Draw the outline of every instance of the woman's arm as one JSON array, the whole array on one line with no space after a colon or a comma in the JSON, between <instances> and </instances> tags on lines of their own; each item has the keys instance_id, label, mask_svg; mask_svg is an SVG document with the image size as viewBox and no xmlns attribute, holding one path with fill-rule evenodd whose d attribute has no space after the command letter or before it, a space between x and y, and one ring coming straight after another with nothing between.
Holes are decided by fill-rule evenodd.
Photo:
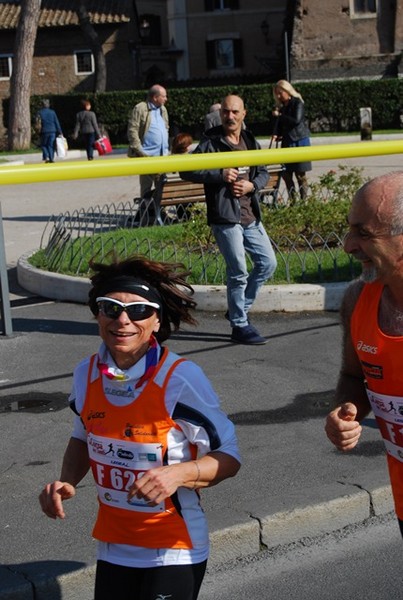
<instances>
[{"instance_id":1,"label":"woman's arm","mask_svg":"<svg viewBox=\"0 0 403 600\"><path fill-rule=\"evenodd\" d=\"M236 475L240 467L239 461L233 457L222 452L217 451L210 453L199 459L157 468L151 469L142 477L133 484L128 494L129 499L134 497L147 500L151 504L158 504L176 492L179 486L191 489L205 488L213 486L228 478Z\"/></svg>"},{"instance_id":2,"label":"woman's arm","mask_svg":"<svg viewBox=\"0 0 403 600\"><path fill-rule=\"evenodd\" d=\"M60 479L46 485L40 495L39 498L42 510L47 516L54 519L59 518L65 518L65 513L63 507L63 501L72 498L75 494L75 489L79 482L84 478L88 471L90 466L87 445L84 441L71 437L65 452Z\"/></svg>"}]
</instances>

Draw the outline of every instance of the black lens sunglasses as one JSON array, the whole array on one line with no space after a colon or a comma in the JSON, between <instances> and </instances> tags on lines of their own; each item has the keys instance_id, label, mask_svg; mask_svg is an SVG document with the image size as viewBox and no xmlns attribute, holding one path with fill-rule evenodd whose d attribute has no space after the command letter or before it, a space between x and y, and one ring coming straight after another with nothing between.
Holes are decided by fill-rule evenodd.
<instances>
[{"instance_id":1,"label":"black lens sunglasses","mask_svg":"<svg viewBox=\"0 0 403 600\"><path fill-rule=\"evenodd\" d=\"M104 316L113 319L118 319L124 310L127 313L128 317L131 321L138 321L146 319L152 316L152 315L156 310L160 310L160 305L156 303L147 301L140 301L128 303L126 304L114 299L107 297L97 297L96 300L100 313Z\"/></svg>"}]
</instances>

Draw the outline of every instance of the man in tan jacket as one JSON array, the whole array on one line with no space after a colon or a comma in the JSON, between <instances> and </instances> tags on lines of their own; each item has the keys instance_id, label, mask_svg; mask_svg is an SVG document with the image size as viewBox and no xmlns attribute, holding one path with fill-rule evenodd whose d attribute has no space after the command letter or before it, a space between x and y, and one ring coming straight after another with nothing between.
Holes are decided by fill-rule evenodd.
<instances>
[{"instance_id":1,"label":"man in tan jacket","mask_svg":"<svg viewBox=\"0 0 403 600\"><path fill-rule=\"evenodd\" d=\"M168 154L169 146L168 132L169 130L169 122L168 115L165 105L167 98L167 92L161 85L153 85L148 92L146 101L141 102L137 104L129 115L128 128L127 132L129 143L128 155L130 158L146 156L160 156ZM147 197L155 186L159 178L159 174L149 174L145 175L140 175L140 189L142 198Z\"/></svg>"}]
</instances>

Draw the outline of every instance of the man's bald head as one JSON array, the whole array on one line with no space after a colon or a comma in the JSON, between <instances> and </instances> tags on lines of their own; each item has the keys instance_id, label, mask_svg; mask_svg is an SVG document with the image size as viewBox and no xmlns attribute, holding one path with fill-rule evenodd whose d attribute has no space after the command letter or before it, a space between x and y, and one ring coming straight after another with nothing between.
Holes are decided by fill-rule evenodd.
<instances>
[{"instance_id":1,"label":"man's bald head","mask_svg":"<svg viewBox=\"0 0 403 600\"><path fill-rule=\"evenodd\" d=\"M395 171L374 178L365 183L357 192L352 203L365 203L369 211L376 215L379 221L387 227L392 235L403 233L403 171Z\"/></svg>"},{"instance_id":2,"label":"man's bald head","mask_svg":"<svg viewBox=\"0 0 403 600\"><path fill-rule=\"evenodd\" d=\"M220 112L221 116L222 124L224 131L227 135L231 134L235 134L239 135L241 131L246 113L243 99L236 95L227 95L222 99Z\"/></svg>"}]
</instances>

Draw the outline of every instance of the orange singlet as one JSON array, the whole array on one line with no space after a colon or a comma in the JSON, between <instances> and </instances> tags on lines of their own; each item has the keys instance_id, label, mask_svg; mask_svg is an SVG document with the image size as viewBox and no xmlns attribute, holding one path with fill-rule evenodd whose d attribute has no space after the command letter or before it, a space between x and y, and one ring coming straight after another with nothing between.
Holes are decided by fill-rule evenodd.
<instances>
[{"instance_id":1,"label":"orange singlet","mask_svg":"<svg viewBox=\"0 0 403 600\"><path fill-rule=\"evenodd\" d=\"M91 382L95 357L91 358L88 378L87 393L81 417L87 432L87 442L92 471L98 490L99 510L93 533L94 537L104 542L133 545L151 548L193 548L185 521L180 514L180 507L175 494L156 506L151 506L143 499L133 498L129 503L127 493L132 483L150 469L167 464L167 436L170 429L178 427L166 411L164 399L167 382L173 370L184 359L175 358L165 349L155 373L135 401L128 406L114 406L105 398L101 375ZM158 385L155 380L158 373L162 377L162 385Z\"/></svg>"},{"instance_id":2,"label":"orange singlet","mask_svg":"<svg viewBox=\"0 0 403 600\"><path fill-rule=\"evenodd\" d=\"M367 387L367 394L380 429L386 448L389 471L395 505L395 510L399 519L403 521L403 364L403 336L392 336L384 334L378 323L378 317L379 305L384 285L376 282L364 286L353 312L351 322L351 335L354 347L361 362Z\"/></svg>"}]
</instances>

